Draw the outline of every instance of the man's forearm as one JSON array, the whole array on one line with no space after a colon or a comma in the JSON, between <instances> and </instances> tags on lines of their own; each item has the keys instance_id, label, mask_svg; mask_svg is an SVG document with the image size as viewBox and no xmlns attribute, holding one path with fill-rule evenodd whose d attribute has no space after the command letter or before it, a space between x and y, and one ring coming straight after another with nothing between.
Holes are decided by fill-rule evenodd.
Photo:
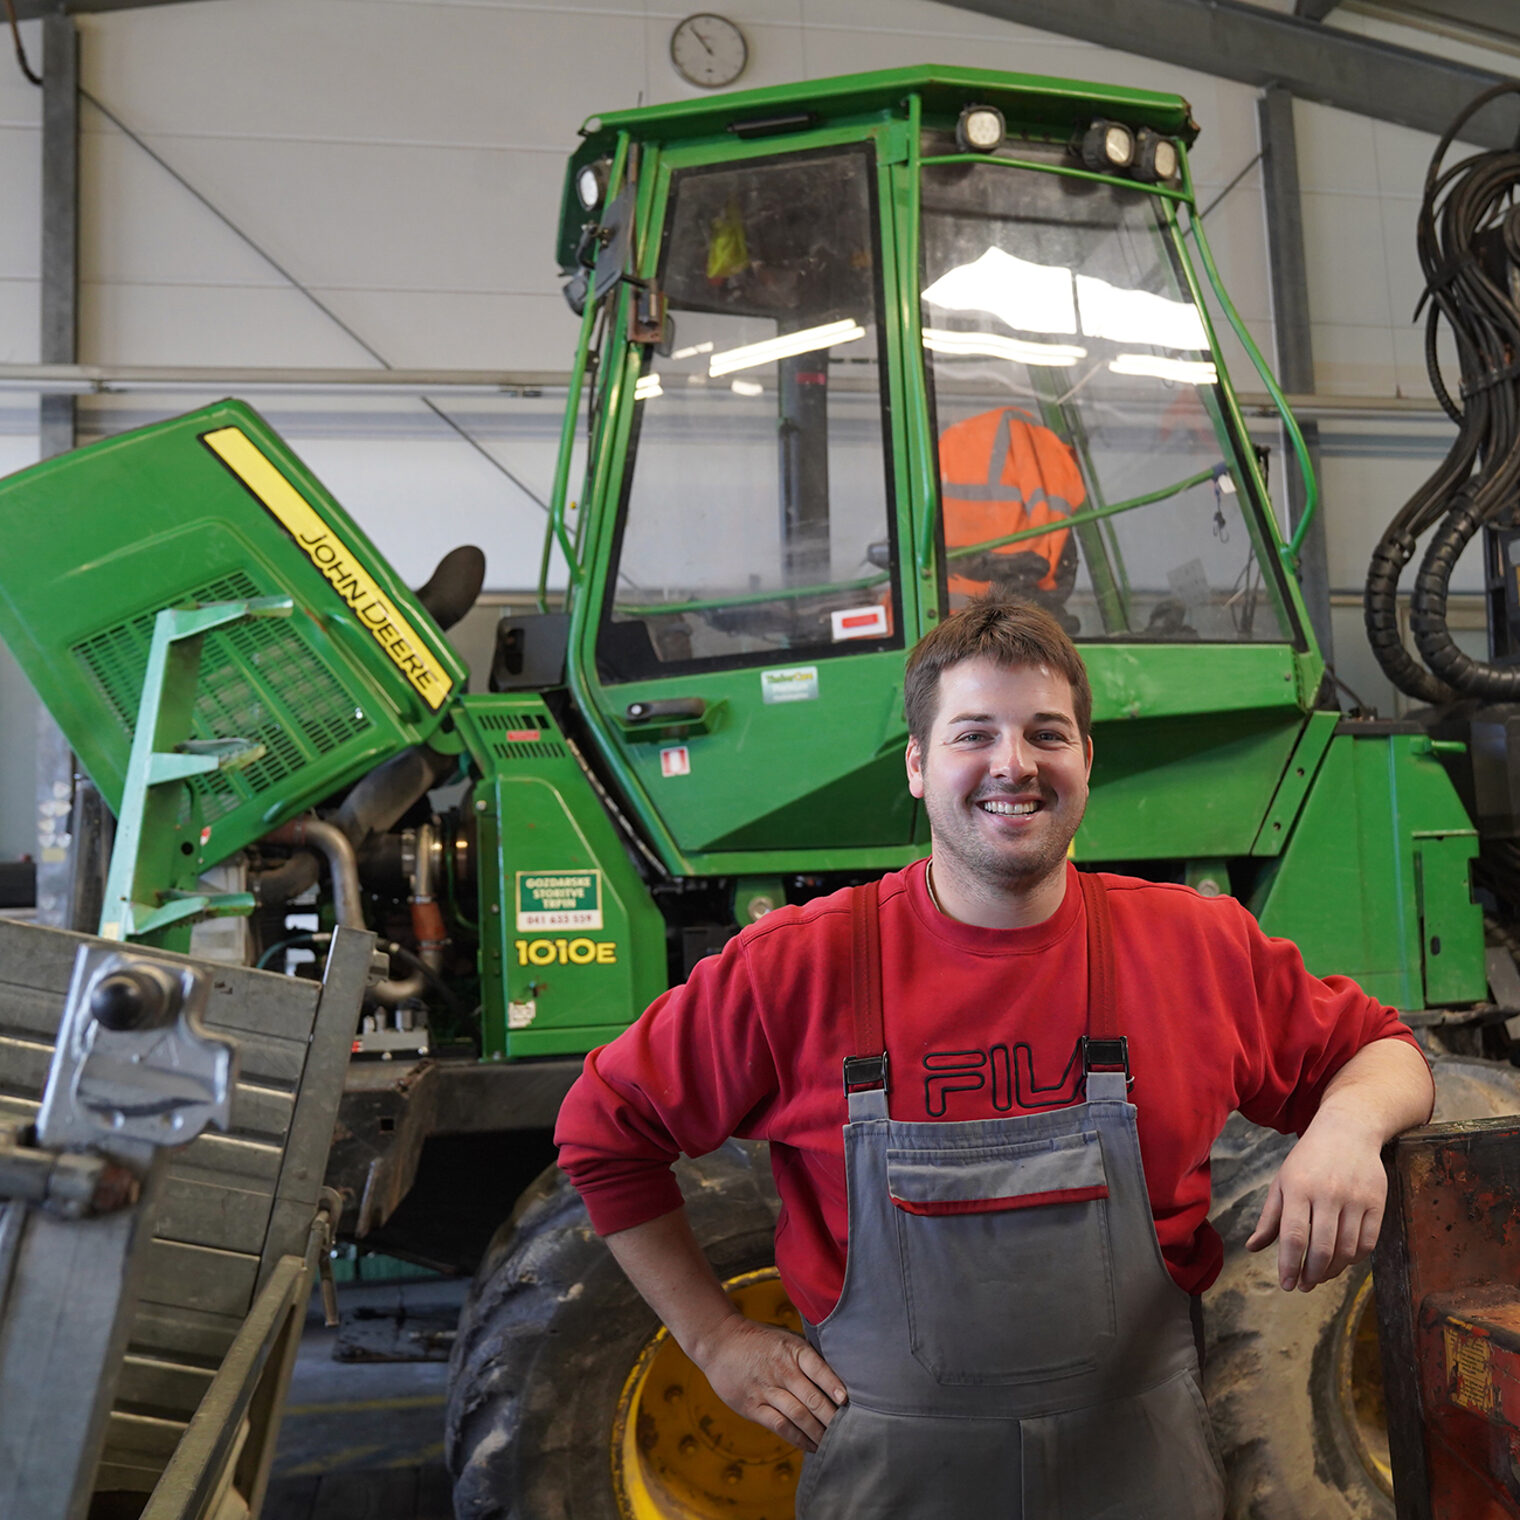
<instances>
[{"instance_id":1,"label":"man's forearm","mask_svg":"<svg viewBox=\"0 0 1520 1520\"><path fill-rule=\"evenodd\" d=\"M637 1226L604 1236L605 1242L634 1287L658 1315L685 1352L700 1364L713 1332L724 1320L738 1315L693 1235L684 1206Z\"/></svg>"},{"instance_id":2,"label":"man's forearm","mask_svg":"<svg viewBox=\"0 0 1520 1520\"><path fill-rule=\"evenodd\" d=\"M1284 1289L1308 1289L1335 1276L1374 1249L1386 1200L1386 1180L1379 1152L1392 1137L1430 1117L1434 1087L1425 1059L1405 1041L1389 1038L1364 1047L1329 1082L1314 1118L1274 1179L1247 1249L1258 1250L1277 1240L1279 1281Z\"/></svg>"},{"instance_id":3,"label":"man's forearm","mask_svg":"<svg viewBox=\"0 0 1520 1520\"><path fill-rule=\"evenodd\" d=\"M1336 1073L1327 1086L1315 1120L1352 1121L1365 1128L1380 1147L1404 1131L1429 1120L1434 1102L1434 1088L1428 1064L1420 1053L1402 1039L1386 1038L1363 1047Z\"/></svg>"},{"instance_id":4,"label":"man's forearm","mask_svg":"<svg viewBox=\"0 0 1520 1520\"><path fill-rule=\"evenodd\" d=\"M694 1237L684 1207L636 1226L604 1237L620 1266L693 1362L707 1377L715 1393L731 1408L805 1450L814 1451L847 1391L835 1371L803 1338L781 1328L748 1320L733 1307Z\"/></svg>"}]
</instances>

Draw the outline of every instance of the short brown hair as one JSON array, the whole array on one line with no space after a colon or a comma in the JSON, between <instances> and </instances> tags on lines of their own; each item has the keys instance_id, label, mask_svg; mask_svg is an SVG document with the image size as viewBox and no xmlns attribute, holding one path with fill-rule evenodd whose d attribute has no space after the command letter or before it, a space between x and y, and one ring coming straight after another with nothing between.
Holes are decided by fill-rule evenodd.
<instances>
[{"instance_id":1,"label":"short brown hair","mask_svg":"<svg viewBox=\"0 0 1520 1520\"><path fill-rule=\"evenodd\" d=\"M905 706L910 734L923 746L928 740L937 707L939 679L944 671L967 660L985 658L1006 669L1046 666L1066 677L1072 690L1073 713L1083 740L1090 736L1092 696L1086 668L1074 644L1052 615L1036 604L991 592L976 599L926 634L909 654L905 676Z\"/></svg>"}]
</instances>

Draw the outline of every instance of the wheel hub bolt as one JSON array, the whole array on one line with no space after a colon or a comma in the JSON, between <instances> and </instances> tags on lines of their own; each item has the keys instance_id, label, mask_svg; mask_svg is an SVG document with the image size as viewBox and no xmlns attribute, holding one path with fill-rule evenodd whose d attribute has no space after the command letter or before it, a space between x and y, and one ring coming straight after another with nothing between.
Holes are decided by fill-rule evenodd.
<instances>
[{"instance_id":1,"label":"wheel hub bolt","mask_svg":"<svg viewBox=\"0 0 1520 1520\"><path fill-rule=\"evenodd\" d=\"M723 1481L730 1486L736 1485L743 1479L743 1469L737 1464L731 1464L723 1471Z\"/></svg>"},{"instance_id":2,"label":"wheel hub bolt","mask_svg":"<svg viewBox=\"0 0 1520 1520\"><path fill-rule=\"evenodd\" d=\"M674 1403L684 1396L684 1388L679 1384L671 1384L666 1387L663 1396L666 1403Z\"/></svg>"},{"instance_id":3,"label":"wheel hub bolt","mask_svg":"<svg viewBox=\"0 0 1520 1520\"><path fill-rule=\"evenodd\" d=\"M696 1452L698 1444L694 1436L688 1435L681 1438L679 1445L679 1450L682 1455L690 1456Z\"/></svg>"}]
</instances>

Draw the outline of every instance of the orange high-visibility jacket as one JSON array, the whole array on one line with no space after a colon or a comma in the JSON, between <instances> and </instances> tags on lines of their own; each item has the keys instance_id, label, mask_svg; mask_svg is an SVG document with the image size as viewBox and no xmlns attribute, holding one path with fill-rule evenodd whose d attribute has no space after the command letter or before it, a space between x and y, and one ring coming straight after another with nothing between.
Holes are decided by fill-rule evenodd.
<instances>
[{"instance_id":1,"label":"orange high-visibility jacket","mask_svg":"<svg viewBox=\"0 0 1520 1520\"><path fill-rule=\"evenodd\" d=\"M1085 502L1085 488L1073 451L1054 432L1016 407L996 408L951 425L938 437L945 542L948 549L986 542L1021 530L1066 519ZM1046 559L1050 571L1038 584L1042 590L1057 590L1057 569L1071 530L1065 527L1006 546L1000 553L1035 552ZM952 559L949 591L976 595L987 584L954 575Z\"/></svg>"}]
</instances>

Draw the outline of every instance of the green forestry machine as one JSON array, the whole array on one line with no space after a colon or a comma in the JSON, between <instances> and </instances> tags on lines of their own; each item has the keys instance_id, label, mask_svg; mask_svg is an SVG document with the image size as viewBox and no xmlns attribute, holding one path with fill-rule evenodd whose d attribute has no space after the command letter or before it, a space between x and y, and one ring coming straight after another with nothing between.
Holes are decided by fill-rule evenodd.
<instances>
[{"instance_id":1,"label":"green forestry machine","mask_svg":"<svg viewBox=\"0 0 1520 1520\"><path fill-rule=\"evenodd\" d=\"M1520 828L1506 789L1506 711L1444 702L1428 719L1345 718L1335 705L1293 572L1308 516L1282 534L1214 333L1220 312L1260 363L1218 280L1188 177L1195 123L1179 97L1012 74L918 67L624 111L588 121L568 168L558 253L580 322L533 615L502 619L487 690L475 692L442 631L479 593L481 556L457 550L414 595L310 471L253 410L233 400L39 464L0 482L0 628L118 821L111 870L85 928L182 950L198 920L244 913L247 958L278 971L340 923L367 924L391 952L368 996L329 1172L349 1200L343 1224L366 1244L477 1275L456 1344L447 1436L459 1515L641 1520L790 1515L797 1454L726 1412L628 1290L551 1163L553 1113L582 1060L749 920L922 856L928 823L903 782L905 650L981 585L1007 585L1048 605L1077 639L1093 676L1096 761L1076 861L1235 895L1321 973L1347 973L1429 1032L1448 1114L1514 1109L1506 1018L1489 985L1520 985L1504 947L1520 908L1504 858ZM1231 1128L1215 1155L1216 1196L1230 1260L1212 1299L1211 1393L1238 1511L1260 1517L1391 1514L1364 1276L1308 1296L1279 1294L1239 1251L1285 1141ZM792 1313L769 1262L775 1203L764 1159L737 1145L684 1164L696 1227L745 1311L784 1322Z\"/></svg>"}]
</instances>

